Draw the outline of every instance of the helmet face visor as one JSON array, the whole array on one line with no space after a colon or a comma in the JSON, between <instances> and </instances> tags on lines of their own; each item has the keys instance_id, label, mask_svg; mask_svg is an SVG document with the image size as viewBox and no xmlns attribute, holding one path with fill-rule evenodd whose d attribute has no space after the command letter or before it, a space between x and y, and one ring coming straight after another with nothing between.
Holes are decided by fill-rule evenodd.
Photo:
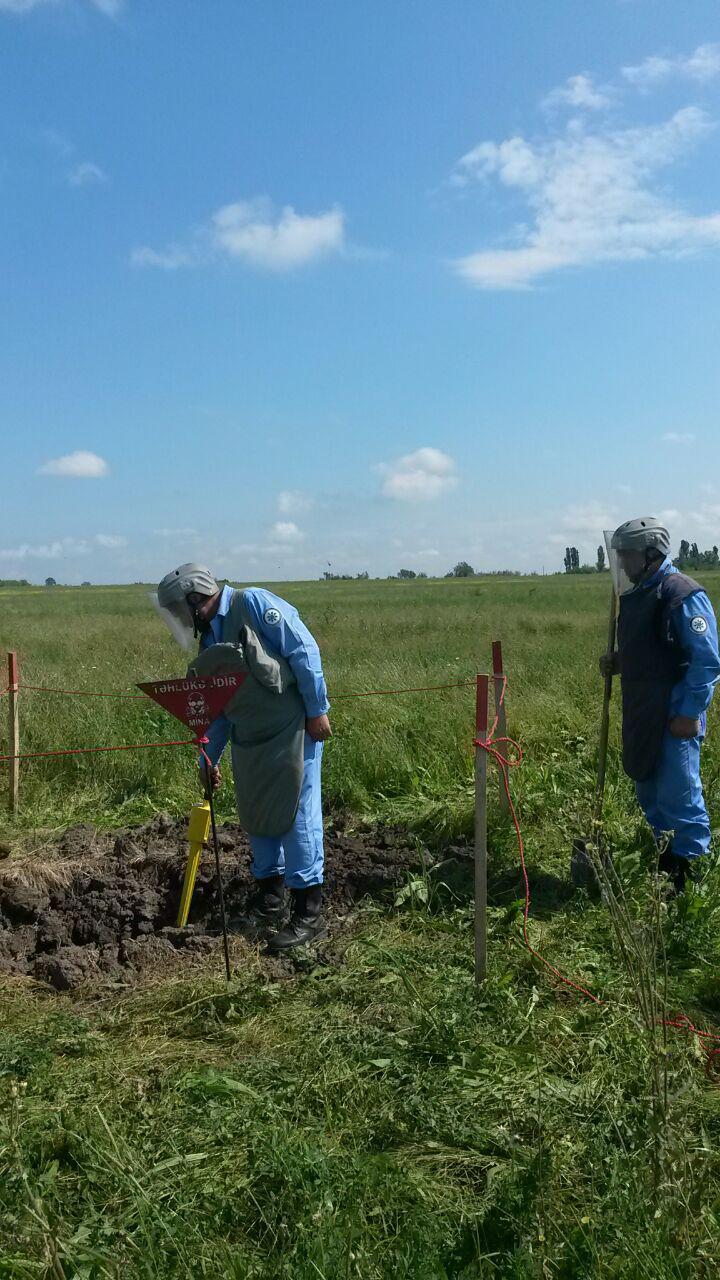
<instances>
[{"instance_id":1,"label":"helmet face visor","mask_svg":"<svg viewBox=\"0 0 720 1280\"><path fill-rule=\"evenodd\" d=\"M157 593L150 593L150 600L159 616L170 632L174 640L187 652L194 652L197 647L197 643L191 610L184 600L165 605L160 605Z\"/></svg>"},{"instance_id":2,"label":"helmet face visor","mask_svg":"<svg viewBox=\"0 0 720 1280\"><path fill-rule=\"evenodd\" d=\"M628 576L623 566L621 557L613 545L614 531L604 530L604 536L607 552L607 558L616 594L621 596L633 590L635 585Z\"/></svg>"}]
</instances>

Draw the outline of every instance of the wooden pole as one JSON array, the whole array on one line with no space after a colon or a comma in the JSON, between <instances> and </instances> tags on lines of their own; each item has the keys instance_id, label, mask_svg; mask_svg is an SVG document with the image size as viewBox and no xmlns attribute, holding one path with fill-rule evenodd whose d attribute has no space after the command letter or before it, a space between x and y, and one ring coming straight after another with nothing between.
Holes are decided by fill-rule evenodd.
<instances>
[{"instance_id":1,"label":"wooden pole","mask_svg":"<svg viewBox=\"0 0 720 1280\"><path fill-rule=\"evenodd\" d=\"M507 737L507 725L506 710L507 688L505 684L501 641L497 640L492 643L495 711L497 719L497 737L502 738ZM507 794L504 784L502 768L498 763L499 805L501 814L506 817L509 813L509 806Z\"/></svg>"},{"instance_id":2,"label":"wooden pole","mask_svg":"<svg viewBox=\"0 0 720 1280\"><path fill-rule=\"evenodd\" d=\"M17 756L20 750L19 741L19 666L17 653L13 651L8 653L8 751L11 756ZM17 814L19 806L19 759L9 760L9 792L8 801L11 814Z\"/></svg>"},{"instance_id":3,"label":"wooden pole","mask_svg":"<svg viewBox=\"0 0 720 1280\"><path fill-rule=\"evenodd\" d=\"M613 679L612 674L608 674L604 681L604 692L601 719L598 762L598 772L595 801L595 821L598 825L602 818L608 748L610 717L610 709ZM607 656L609 662L612 658L615 650L617 619L617 596L613 586L609 612Z\"/></svg>"},{"instance_id":4,"label":"wooden pole","mask_svg":"<svg viewBox=\"0 0 720 1280\"><path fill-rule=\"evenodd\" d=\"M474 931L475 953L475 979L478 984L485 980L487 966L487 753L480 745L475 747L475 865L474 869L475 895L475 920ZM489 676L478 674L476 686L476 738L483 741L487 739L488 724Z\"/></svg>"}]
</instances>

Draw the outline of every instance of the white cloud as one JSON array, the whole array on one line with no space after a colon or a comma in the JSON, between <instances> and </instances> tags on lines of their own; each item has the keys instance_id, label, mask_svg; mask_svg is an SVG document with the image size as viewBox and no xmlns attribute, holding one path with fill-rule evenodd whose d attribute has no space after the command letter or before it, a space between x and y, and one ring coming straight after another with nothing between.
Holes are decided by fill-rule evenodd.
<instances>
[{"instance_id":1,"label":"white cloud","mask_svg":"<svg viewBox=\"0 0 720 1280\"><path fill-rule=\"evenodd\" d=\"M435 499L457 485L456 464L450 456L433 447L423 447L410 454L402 456L389 464L381 464L379 469L384 478L381 491L383 496L396 500L420 502Z\"/></svg>"},{"instance_id":2,"label":"white cloud","mask_svg":"<svg viewBox=\"0 0 720 1280\"><path fill-rule=\"evenodd\" d=\"M601 537L603 530L614 529L618 522L613 509L596 500L592 500L586 503L569 506L560 522L568 534L590 534L594 536ZM560 535L555 535L556 539L560 539Z\"/></svg>"},{"instance_id":3,"label":"white cloud","mask_svg":"<svg viewBox=\"0 0 720 1280\"><path fill-rule=\"evenodd\" d=\"M167 539L180 539L193 537L197 536L197 530L193 528L163 528L153 530L153 535L160 538Z\"/></svg>"},{"instance_id":4,"label":"white cloud","mask_svg":"<svg viewBox=\"0 0 720 1280\"><path fill-rule=\"evenodd\" d=\"M117 549L127 547L127 539L119 535L97 534L95 537L95 541L98 546L107 549Z\"/></svg>"},{"instance_id":5,"label":"white cloud","mask_svg":"<svg viewBox=\"0 0 720 1280\"><path fill-rule=\"evenodd\" d=\"M686 156L689 149L713 130L714 124L702 109L687 106L659 125L588 132L575 120L563 134L533 144L518 136L499 143L483 142L460 160L454 171L459 184L493 178L522 197L532 212L533 222L516 233L516 247L485 249L454 261L455 270L470 283L484 289L527 288L542 276L558 269L610 261L637 260L663 255L677 257L720 245L720 212L697 216L672 203L660 189L653 189L652 180L658 171Z\"/></svg>"},{"instance_id":6,"label":"white cloud","mask_svg":"<svg viewBox=\"0 0 720 1280\"><path fill-rule=\"evenodd\" d=\"M54 560L69 556L85 555L89 553L90 547L87 540L65 537L46 544L34 545L23 543L16 548L0 549L0 560L9 561L23 561L27 559L50 559Z\"/></svg>"},{"instance_id":7,"label":"white cloud","mask_svg":"<svg viewBox=\"0 0 720 1280\"><path fill-rule=\"evenodd\" d=\"M280 514L287 515L300 514L309 510L314 506L314 500L308 495L298 490L286 491L279 492L277 499L277 504Z\"/></svg>"},{"instance_id":8,"label":"white cloud","mask_svg":"<svg viewBox=\"0 0 720 1280\"><path fill-rule=\"evenodd\" d=\"M38 474L80 478L100 478L109 475L109 466L105 460L93 452L79 450L74 452L46 462L38 470Z\"/></svg>"},{"instance_id":9,"label":"white cloud","mask_svg":"<svg viewBox=\"0 0 720 1280\"><path fill-rule=\"evenodd\" d=\"M280 521L272 525L271 532L271 537L274 542L286 546L296 544L303 540L304 534L293 521Z\"/></svg>"},{"instance_id":10,"label":"white cloud","mask_svg":"<svg viewBox=\"0 0 720 1280\"><path fill-rule=\"evenodd\" d=\"M107 176L103 170L96 164L92 162L86 161L78 164L71 169L67 175L67 180L70 185L75 186L85 186L105 183L107 180Z\"/></svg>"},{"instance_id":11,"label":"white cloud","mask_svg":"<svg viewBox=\"0 0 720 1280\"><path fill-rule=\"evenodd\" d=\"M673 444L686 444L694 442L696 437L693 433L685 433L669 431L662 435L663 441Z\"/></svg>"},{"instance_id":12,"label":"white cloud","mask_svg":"<svg viewBox=\"0 0 720 1280\"><path fill-rule=\"evenodd\" d=\"M7 12L19 14L27 13L43 5L54 5L62 2L62 0L0 0L0 12ZM112 18L117 17L123 6L124 0L89 0L90 5L105 15Z\"/></svg>"},{"instance_id":13,"label":"white cloud","mask_svg":"<svg viewBox=\"0 0 720 1280\"><path fill-rule=\"evenodd\" d=\"M147 246L135 248L130 255L131 265L139 267L155 267L165 270L174 270L186 266L196 265L199 259L192 251L176 244L171 244L163 251L157 251Z\"/></svg>"},{"instance_id":14,"label":"white cloud","mask_svg":"<svg viewBox=\"0 0 720 1280\"><path fill-rule=\"evenodd\" d=\"M326 254L340 251L344 244L344 213L337 207L319 215L300 215L289 205L276 214L268 200L240 201L223 207L214 214L212 220L216 244L230 256L259 267L282 271L303 265Z\"/></svg>"},{"instance_id":15,"label":"white cloud","mask_svg":"<svg viewBox=\"0 0 720 1280\"><path fill-rule=\"evenodd\" d=\"M129 257L132 265L170 270L204 263L219 255L262 269L281 272L304 266L325 256L346 251L344 211L337 207L319 214L300 215L290 205L277 212L269 200L258 198L251 200L242 200L222 207L213 214L208 225L199 229L187 244L174 242L161 251L145 246L134 249Z\"/></svg>"},{"instance_id":16,"label":"white cloud","mask_svg":"<svg viewBox=\"0 0 720 1280\"><path fill-rule=\"evenodd\" d=\"M550 109L561 106L567 106L578 109L597 110L607 107L611 101L608 91L599 89L594 85L592 76L584 73L569 77L564 86L555 89L544 99L543 106Z\"/></svg>"},{"instance_id":17,"label":"white cloud","mask_svg":"<svg viewBox=\"0 0 720 1280\"><path fill-rule=\"evenodd\" d=\"M699 46L691 55L661 56L650 56L638 65L622 67L622 76L632 85L643 90L648 90L671 78L687 78L700 83L707 82L720 74L720 43L707 43Z\"/></svg>"}]
</instances>

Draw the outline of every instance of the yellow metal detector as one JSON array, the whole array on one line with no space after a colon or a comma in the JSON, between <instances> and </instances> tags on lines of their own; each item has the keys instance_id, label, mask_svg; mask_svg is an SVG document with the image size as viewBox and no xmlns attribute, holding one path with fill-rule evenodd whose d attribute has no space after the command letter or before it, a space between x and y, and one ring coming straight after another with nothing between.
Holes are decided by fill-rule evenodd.
<instances>
[{"instance_id":1,"label":"yellow metal detector","mask_svg":"<svg viewBox=\"0 0 720 1280\"><path fill-rule=\"evenodd\" d=\"M187 923L190 907L195 885L201 852L209 837L211 822L211 805L207 800L193 805L190 811L188 832L189 846L189 855L185 871L176 927L184 927Z\"/></svg>"}]
</instances>

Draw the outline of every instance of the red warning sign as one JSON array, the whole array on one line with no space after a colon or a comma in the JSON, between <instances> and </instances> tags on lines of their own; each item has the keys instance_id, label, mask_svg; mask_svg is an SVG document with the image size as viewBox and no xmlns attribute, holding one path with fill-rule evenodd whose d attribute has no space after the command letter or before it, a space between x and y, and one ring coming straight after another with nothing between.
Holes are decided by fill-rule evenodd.
<instances>
[{"instance_id":1,"label":"red warning sign","mask_svg":"<svg viewBox=\"0 0 720 1280\"><path fill-rule=\"evenodd\" d=\"M203 678L196 677L165 680L138 684L138 688L196 733L198 737L203 736L212 722L223 710L229 701L245 681L247 673L234 672Z\"/></svg>"}]
</instances>

